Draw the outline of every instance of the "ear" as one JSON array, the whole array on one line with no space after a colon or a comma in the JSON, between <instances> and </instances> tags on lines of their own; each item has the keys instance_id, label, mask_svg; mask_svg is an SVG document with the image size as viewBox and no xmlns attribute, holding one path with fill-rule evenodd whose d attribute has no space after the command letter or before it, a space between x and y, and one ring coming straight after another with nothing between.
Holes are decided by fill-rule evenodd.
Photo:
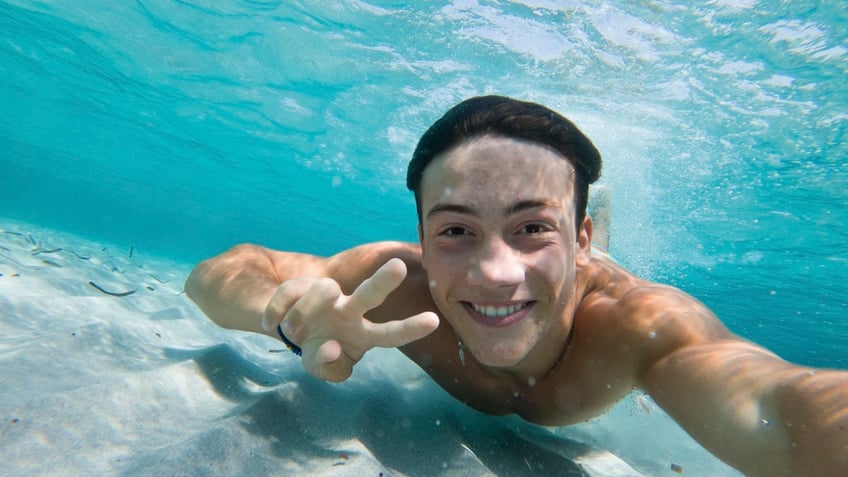
<instances>
[{"instance_id":1,"label":"ear","mask_svg":"<svg viewBox=\"0 0 848 477\"><path fill-rule=\"evenodd\" d=\"M584 219L577 234L577 244L575 262L578 267L583 267L589 265L591 258L591 241L593 233L593 223L591 217L587 214Z\"/></svg>"}]
</instances>

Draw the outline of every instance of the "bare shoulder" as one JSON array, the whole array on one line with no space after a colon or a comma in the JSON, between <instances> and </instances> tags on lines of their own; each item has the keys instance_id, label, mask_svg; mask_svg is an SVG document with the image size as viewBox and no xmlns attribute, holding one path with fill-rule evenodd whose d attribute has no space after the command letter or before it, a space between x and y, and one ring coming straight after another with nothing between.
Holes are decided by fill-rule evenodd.
<instances>
[{"instance_id":1,"label":"bare shoulder","mask_svg":"<svg viewBox=\"0 0 848 477\"><path fill-rule=\"evenodd\" d=\"M663 357L682 347L693 344L736 339L715 315L700 301L679 289L639 278L608 258L602 257L593 257L592 263L583 271L584 277L582 281L585 285L581 302L577 312L577 330L601 337L611 344L631 350L639 350L639 367L641 372Z\"/></svg>"},{"instance_id":2,"label":"bare shoulder","mask_svg":"<svg viewBox=\"0 0 848 477\"><path fill-rule=\"evenodd\" d=\"M583 270L584 296L578 315L577 331L594 340L581 358L591 355L596 361L604 358L606 367L615 366L618 377L643 389L696 440L716 455L748 475L845 475L848 461L843 457L848 446L846 435L848 383L848 374L836 371L815 370L788 363L768 350L731 333L705 305L681 290L639 279L608 260L599 257Z\"/></svg>"},{"instance_id":3,"label":"bare shoulder","mask_svg":"<svg viewBox=\"0 0 848 477\"><path fill-rule=\"evenodd\" d=\"M407 269L407 281L419 279L424 273L421 263L421 255L420 248L417 244L395 241L380 241L361 245L336 254L327 259L327 275L336 280L345 292L349 294L364 280L374 274L376 270L392 258L399 258L405 262Z\"/></svg>"}]
</instances>

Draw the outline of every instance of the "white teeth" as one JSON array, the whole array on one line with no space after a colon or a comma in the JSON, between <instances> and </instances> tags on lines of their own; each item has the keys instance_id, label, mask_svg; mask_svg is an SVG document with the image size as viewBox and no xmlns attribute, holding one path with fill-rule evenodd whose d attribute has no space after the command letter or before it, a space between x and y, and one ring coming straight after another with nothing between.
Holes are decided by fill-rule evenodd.
<instances>
[{"instance_id":1,"label":"white teeth","mask_svg":"<svg viewBox=\"0 0 848 477\"><path fill-rule=\"evenodd\" d=\"M512 305L499 307L491 306L483 306L475 304L471 304L474 310L490 318L502 318L512 314L524 308L525 304Z\"/></svg>"}]
</instances>

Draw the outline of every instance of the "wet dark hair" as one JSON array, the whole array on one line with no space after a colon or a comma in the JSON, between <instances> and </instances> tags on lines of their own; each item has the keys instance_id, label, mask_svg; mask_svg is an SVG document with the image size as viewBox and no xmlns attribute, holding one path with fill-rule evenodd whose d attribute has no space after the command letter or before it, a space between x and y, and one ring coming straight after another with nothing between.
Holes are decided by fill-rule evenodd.
<instances>
[{"instance_id":1,"label":"wet dark hair","mask_svg":"<svg viewBox=\"0 0 848 477\"><path fill-rule=\"evenodd\" d=\"M588 198L588 186L600 177L602 161L600 154L590 140L570 120L542 105L501 96L482 96L468 99L451 108L422 135L409 163L407 174L407 187L414 192L419 220L422 221L421 198L421 185L423 172L434 158L466 142L486 136L498 136L525 140L548 146L559 152L572 166L575 172L574 179L576 227L578 231L585 216Z\"/></svg>"}]
</instances>

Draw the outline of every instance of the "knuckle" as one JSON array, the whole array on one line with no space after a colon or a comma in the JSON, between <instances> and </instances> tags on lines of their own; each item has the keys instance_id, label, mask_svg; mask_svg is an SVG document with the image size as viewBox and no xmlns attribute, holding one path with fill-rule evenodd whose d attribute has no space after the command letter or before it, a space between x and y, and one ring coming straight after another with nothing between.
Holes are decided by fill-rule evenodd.
<instances>
[{"instance_id":1,"label":"knuckle","mask_svg":"<svg viewBox=\"0 0 848 477\"><path fill-rule=\"evenodd\" d=\"M304 293L303 284L296 280L284 281L279 285L266 308L267 312L281 317L286 314L289 309L303 297Z\"/></svg>"},{"instance_id":2,"label":"knuckle","mask_svg":"<svg viewBox=\"0 0 848 477\"><path fill-rule=\"evenodd\" d=\"M339 285L335 280L328 278L318 278L313 284L309 292L313 294L321 301L335 300L340 295L341 291Z\"/></svg>"},{"instance_id":3,"label":"knuckle","mask_svg":"<svg viewBox=\"0 0 848 477\"><path fill-rule=\"evenodd\" d=\"M296 303L285 315L281 323L285 334L288 339L295 343L302 343L306 340L308 333L307 327L304 325L309 322L305 319L305 315L302 309Z\"/></svg>"},{"instance_id":4,"label":"knuckle","mask_svg":"<svg viewBox=\"0 0 848 477\"><path fill-rule=\"evenodd\" d=\"M276 294L282 298L288 300L296 300L303 296L313 285L317 279L310 277L300 277L284 281L278 285Z\"/></svg>"},{"instance_id":5,"label":"knuckle","mask_svg":"<svg viewBox=\"0 0 848 477\"><path fill-rule=\"evenodd\" d=\"M263 322L269 329L276 326L282 322L287 314L290 310L292 304L292 300L288 299L284 289L279 287L266 305L263 315Z\"/></svg>"},{"instance_id":6,"label":"knuckle","mask_svg":"<svg viewBox=\"0 0 848 477\"><path fill-rule=\"evenodd\" d=\"M319 277L314 280L314 285L312 286L327 287L331 287L333 283L335 283L336 282L332 279L328 277Z\"/></svg>"},{"instance_id":7,"label":"knuckle","mask_svg":"<svg viewBox=\"0 0 848 477\"><path fill-rule=\"evenodd\" d=\"M286 312L291 306L289 300L286 300L277 293L271 299L268 304L265 308L265 314L270 317L275 318L279 321L286 313Z\"/></svg>"},{"instance_id":8,"label":"knuckle","mask_svg":"<svg viewBox=\"0 0 848 477\"><path fill-rule=\"evenodd\" d=\"M279 284L277 288L276 295L283 298L287 298L294 297L297 293L298 283L294 280L288 280Z\"/></svg>"}]
</instances>

